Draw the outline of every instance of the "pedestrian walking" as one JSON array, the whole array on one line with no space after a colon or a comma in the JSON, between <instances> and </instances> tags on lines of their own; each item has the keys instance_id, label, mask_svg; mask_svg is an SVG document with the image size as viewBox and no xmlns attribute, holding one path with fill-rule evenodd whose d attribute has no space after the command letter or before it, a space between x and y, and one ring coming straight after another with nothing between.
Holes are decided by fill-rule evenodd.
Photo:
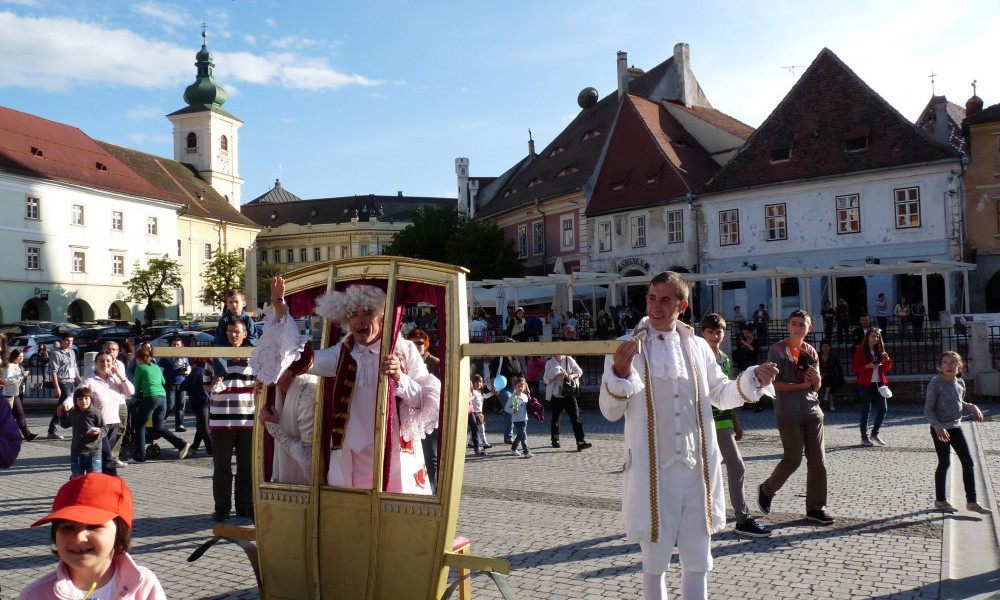
<instances>
[{"instance_id":1,"label":"pedestrian walking","mask_svg":"<svg viewBox=\"0 0 1000 600\"><path fill-rule=\"evenodd\" d=\"M552 413L550 429L552 448L561 448L559 422L564 411L569 418L575 437L577 450L582 451L593 446L585 440L584 428L580 418L578 400L580 393L580 378L583 372L578 363L571 356L559 354L555 355L546 362L543 379L546 385L546 399L552 405Z\"/></svg>"},{"instance_id":2,"label":"pedestrian walking","mask_svg":"<svg viewBox=\"0 0 1000 600\"><path fill-rule=\"evenodd\" d=\"M885 373L891 369L893 364L891 359L886 351L881 332L878 328L872 328L867 333L865 342L855 350L852 370L857 377L858 394L861 404L860 422L861 442L863 446L887 446L879 435L881 426L887 411L888 383ZM874 406L875 418L870 438L868 434L868 424L871 411Z\"/></svg>"}]
</instances>

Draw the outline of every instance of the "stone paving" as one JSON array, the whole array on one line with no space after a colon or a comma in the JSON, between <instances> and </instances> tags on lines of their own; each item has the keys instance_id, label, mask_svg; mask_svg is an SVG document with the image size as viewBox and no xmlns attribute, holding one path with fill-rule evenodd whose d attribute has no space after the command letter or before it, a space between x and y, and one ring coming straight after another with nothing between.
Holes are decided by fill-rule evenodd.
<instances>
[{"instance_id":1,"label":"stone paving","mask_svg":"<svg viewBox=\"0 0 1000 600\"><path fill-rule=\"evenodd\" d=\"M886 448L865 448L858 446L857 409L830 413L827 418L828 511L838 522L825 528L804 520L804 464L774 499L772 514L759 520L775 530L771 539L737 538L731 529L714 537L715 570L708 577L712 598L760 598L901 599L942 597L942 542L945 523L951 519L977 521L989 529L994 521L961 511L951 518L932 511L935 457L921 405L893 405L883 430ZM508 559L513 567L509 580L519 599L639 598L640 560L637 545L625 543L620 515L622 422L608 423L597 411L586 410L583 416L593 448L581 453L569 449L568 422L563 420L565 448L558 450L549 447L548 424L529 423L529 444L536 456L527 460L513 456L503 444L494 445L488 457L468 457L458 533L473 539L473 554ZM120 471L137 496L132 555L157 574L170 598L257 598L252 572L238 547L219 543L196 563L185 562L190 552L211 535L211 462L202 452L184 461L174 461L175 451L168 449L156 460ZM10 600L26 584L54 567L46 528L28 529L29 524L47 512L56 489L68 476L68 442L38 441L24 445L18 464L0 474L0 600ZM781 449L771 412L739 411L746 433L741 445L747 466L747 492L755 518L755 489L777 462ZM1000 491L1000 422L988 421L976 426L994 493L980 490L980 502L992 504ZM486 577L472 579L475 598L501 598ZM489 438L499 441L499 417L489 415ZM673 566L668 576L672 597L676 597L679 570ZM44 432L46 419L40 414L29 419L34 430ZM961 468L953 461L952 475ZM181 436L190 439L194 428Z\"/></svg>"}]
</instances>

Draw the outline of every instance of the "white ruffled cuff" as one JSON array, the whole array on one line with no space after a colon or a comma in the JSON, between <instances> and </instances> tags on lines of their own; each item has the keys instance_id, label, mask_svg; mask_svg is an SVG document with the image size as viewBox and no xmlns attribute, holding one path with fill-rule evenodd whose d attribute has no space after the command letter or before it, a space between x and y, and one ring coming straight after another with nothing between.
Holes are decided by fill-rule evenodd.
<instances>
[{"instance_id":1,"label":"white ruffled cuff","mask_svg":"<svg viewBox=\"0 0 1000 600\"><path fill-rule=\"evenodd\" d=\"M287 315L278 322L275 318L273 309L268 309L265 317L263 331L251 355L250 361L253 372L258 379L266 384L274 384L283 371L293 362L299 358L303 349L309 341L308 336L300 335L294 319Z\"/></svg>"}]
</instances>

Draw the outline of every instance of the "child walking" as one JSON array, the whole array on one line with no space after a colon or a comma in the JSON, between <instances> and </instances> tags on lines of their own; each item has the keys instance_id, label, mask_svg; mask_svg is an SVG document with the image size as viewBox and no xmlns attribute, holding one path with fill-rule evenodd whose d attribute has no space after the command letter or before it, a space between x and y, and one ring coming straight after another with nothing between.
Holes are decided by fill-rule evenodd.
<instances>
[{"instance_id":1,"label":"child walking","mask_svg":"<svg viewBox=\"0 0 1000 600\"><path fill-rule=\"evenodd\" d=\"M20 593L19 600L74 600L84 598L88 600L165 600L165 595L155 575L148 569L137 565L128 554L133 516L132 493L121 478L99 473L91 473L71 480L60 488L53 502L52 513L31 525L35 527L51 522L50 539L60 560L55 571L33 582Z\"/></svg>"},{"instance_id":2,"label":"child walking","mask_svg":"<svg viewBox=\"0 0 1000 600\"><path fill-rule=\"evenodd\" d=\"M529 397L527 393L528 388L525 377L517 376L514 380L514 390L506 404L505 411L511 414L514 431L514 437L511 448L514 455L530 458L534 456L530 451L526 441L526 424L528 403ZM518 451L517 446L520 441L522 450Z\"/></svg>"},{"instance_id":3,"label":"child walking","mask_svg":"<svg viewBox=\"0 0 1000 600\"><path fill-rule=\"evenodd\" d=\"M478 374L474 374L471 379L472 385L472 398L470 404L474 416L475 424L475 429L470 435L477 438L473 443L477 441L481 449L481 455L485 455L485 450L493 446L487 442L485 432L485 419L483 411L484 399L493 395L493 392L488 390L484 393L484 380L482 376Z\"/></svg>"},{"instance_id":4,"label":"child walking","mask_svg":"<svg viewBox=\"0 0 1000 600\"><path fill-rule=\"evenodd\" d=\"M966 388L963 380L960 376L964 365L960 354L949 350L941 355L939 366L940 376L935 376L927 386L925 408L925 416L931 424L931 433L938 459L938 464L935 474L936 509L951 514L958 510L946 500L946 486L947 474L950 464L950 447L954 449L959 458L962 468L967 510L981 514L991 514L990 510L978 504L975 487L974 464L961 425L961 412L967 409L974 420L982 422L985 417L976 405L964 401Z\"/></svg>"},{"instance_id":5,"label":"child walking","mask_svg":"<svg viewBox=\"0 0 1000 600\"><path fill-rule=\"evenodd\" d=\"M56 409L60 419L60 425L64 428L72 427L71 458L71 479L89 473L102 473L102 441L105 434L102 413L93 406L91 389L84 387L75 389L73 396L74 407L67 411L65 405L60 404Z\"/></svg>"}]
</instances>

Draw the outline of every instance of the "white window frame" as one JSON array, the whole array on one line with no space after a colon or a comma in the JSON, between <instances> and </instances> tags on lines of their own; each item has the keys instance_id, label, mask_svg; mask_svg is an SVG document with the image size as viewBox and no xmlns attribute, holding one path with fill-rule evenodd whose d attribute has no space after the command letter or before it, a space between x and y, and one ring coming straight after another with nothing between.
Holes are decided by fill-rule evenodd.
<instances>
[{"instance_id":1,"label":"white window frame","mask_svg":"<svg viewBox=\"0 0 1000 600\"><path fill-rule=\"evenodd\" d=\"M575 219L573 215L567 215L560 217L560 238L561 248L565 250L575 248Z\"/></svg>"},{"instance_id":2,"label":"white window frame","mask_svg":"<svg viewBox=\"0 0 1000 600\"><path fill-rule=\"evenodd\" d=\"M739 208L720 210L718 214L719 228L719 238L720 246L738 245L740 243L739 234Z\"/></svg>"},{"instance_id":3,"label":"white window frame","mask_svg":"<svg viewBox=\"0 0 1000 600\"><path fill-rule=\"evenodd\" d=\"M26 270L41 270L41 246L26 246Z\"/></svg>"},{"instance_id":4,"label":"white window frame","mask_svg":"<svg viewBox=\"0 0 1000 600\"><path fill-rule=\"evenodd\" d=\"M517 249L519 257L527 257L527 225L519 225L517 228Z\"/></svg>"},{"instance_id":5,"label":"white window frame","mask_svg":"<svg viewBox=\"0 0 1000 600\"><path fill-rule=\"evenodd\" d=\"M597 233L599 252L606 252L611 251L613 247L612 236L612 225L611 221L602 221L597 224Z\"/></svg>"},{"instance_id":6,"label":"white window frame","mask_svg":"<svg viewBox=\"0 0 1000 600\"><path fill-rule=\"evenodd\" d=\"M71 224L75 226L85 226L85 209L83 205L79 204L73 204L71 211Z\"/></svg>"},{"instance_id":7,"label":"white window frame","mask_svg":"<svg viewBox=\"0 0 1000 600\"><path fill-rule=\"evenodd\" d=\"M32 220L40 220L40 203L41 201L40 197L32 196L28 196L26 199L26 205L25 218Z\"/></svg>"},{"instance_id":8,"label":"white window frame","mask_svg":"<svg viewBox=\"0 0 1000 600\"><path fill-rule=\"evenodd\" d=\"M786 203L776 203L764 205L765 219L766 241L782 241L787 240L787 207Z\"/></svg>"},{"instance_id":9,"label":"white window frame","mask_svg":"<svg viewBox=\"0 0 1000 600\"><path fill-rule=\"evenodd\" d=\"M835 207L837 223L837 235L861 233L860 212L860 194L847 194L835 196ZM852 223L854 226L852 230Z\"/></svg>"},{"instance_id":10,"label":"white window frame","mask_svg":"<svg viewBox=\"0 0 1000 600\"><path fill-rule=\"evenodd\" d=\"M124 227L124 216L122 211L112 211L111 228L112 231L123 231Z\"/></svg>"},{"instance_id":11,"label":"white window frame","mask_svg":"<svg viewBox=\"0 0 1000 600\"><path fill-rule=\"evenodd\" d=\"M149 216L147 219L147 235L151 235L154 236L158 235L158 218L154 216Z\"/></svg>"},{"instance_id":12,"label":"white window frame","mask_svg":"<svg viewBox=\"0 0 1000 600\"><path fill-rule=\"evenodd\" d=\"M538 255L544 253L544 221L537 221L532 224L532 234L533 254Z\"/></svg>"},{"instance_id":13,"label":"white window frame","mask_svg":"<svg viewBox=\"0 0 1000 600\"><path fill-rule=\"evenodd\" d=\"M894 200L894 218L896 229L901 229L920 228L922 223L921 219L920 190L919 186L914 186L903 188L897 188L893 190Z\"/></svg>"},{"instance_id":14,"label":"white window frame","mask_svg":"<svg viewBox=\"0 0 1000 600\"><path fill-rule=\"evenodd\" d=\"M204 260L211 260L212 256L212 243L204 243L204 250L203 254L204 256Z\"/></svg>"},{"instance_id":15,"label":"white window frame","mask_svg":"<svg viewBox=\"0 0 1000 600\"><path fill-rule=\"evenodd\" d=\"M86 273L86 252L79 250L73 250L72 255L72 273Z\"/></svg>"},{"instance_id":16,"label":"white window frame","mask_svg":"<svg viewBox=\"0 0 1000 600\"><path fill-rule=\"evenodd\" d=\"M112 276L124 276L125 272L124 269L125 259L124 255L118 254L112 254Z\"/></svg>"},{"instance_id":17,"label":"white window frame","mask_svg":"<svg viewBox=\"0 0 1000 600\"><path fill-rule=\"evenodd\" d=\"M630 216L630 234L631 246L633 249L644 248L646 245L646 215Z\"/></svg>"},{"instance_id":18,"label":"white window frame","mask_svg":"<svg viewBox=\"0 0 1000 600\"><path fill-rule=\"evenodd\" d=\"M684 241L683 210L667 211L667 243L681 243Z\"/></svg>"}]
</instances>

